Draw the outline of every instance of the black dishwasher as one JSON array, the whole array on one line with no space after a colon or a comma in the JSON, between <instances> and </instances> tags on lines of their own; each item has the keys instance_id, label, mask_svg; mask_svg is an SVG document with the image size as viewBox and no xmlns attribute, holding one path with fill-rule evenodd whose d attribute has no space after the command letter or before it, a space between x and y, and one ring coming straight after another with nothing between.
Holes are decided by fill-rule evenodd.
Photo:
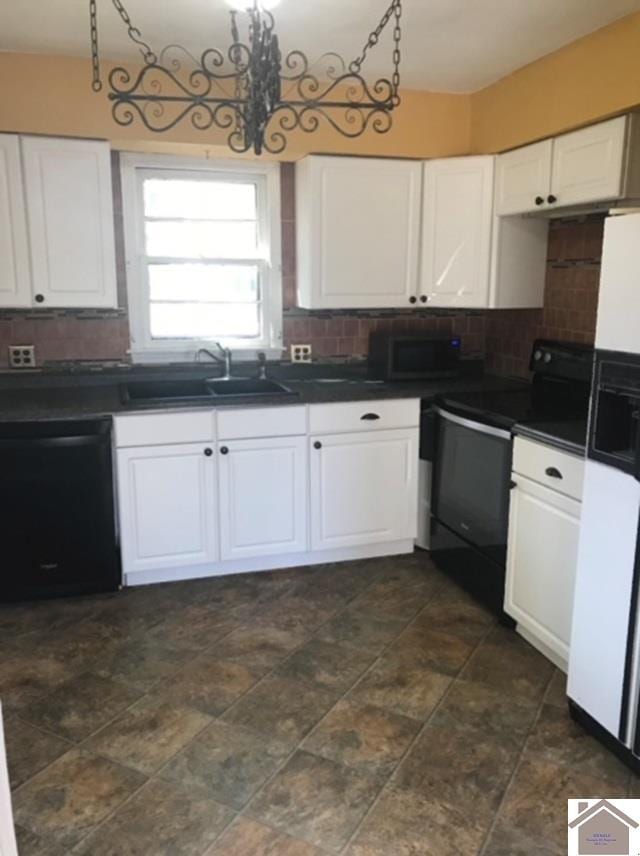
<instances>
[{"instance_id":1,"label":"black dishwasher","mask_svg":"<svg viewBox=\"0 0 640 856\"><path fill-rule=\"evenodd\" d=\"M120 584L121 574L115 522L111 443L111 419L92 419L73 421L49 421L0 424L0 519L2 527L2 565L0 573L0 600L14 600L116 590Z\"/></svg>"}]
</instances>

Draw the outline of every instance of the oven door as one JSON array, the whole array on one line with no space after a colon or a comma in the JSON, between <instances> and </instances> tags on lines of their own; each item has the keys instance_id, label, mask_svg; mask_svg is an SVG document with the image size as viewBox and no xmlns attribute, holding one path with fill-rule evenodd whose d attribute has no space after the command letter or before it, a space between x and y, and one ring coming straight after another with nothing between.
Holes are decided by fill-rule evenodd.
<instances>
[{"instance_id":1,"label":"oven door","mask_svg":"<svg viewBox=\"0 0 640 856\"><path fill-rule=\"evenodd\" d=\"M506 558L510 481L512 457L512 438L509 431L462 417L441 408L435 408L438 415L437 444L434 479L433 514L437 521L499 565L504 566Z\"/></svg>"}]
</instances>

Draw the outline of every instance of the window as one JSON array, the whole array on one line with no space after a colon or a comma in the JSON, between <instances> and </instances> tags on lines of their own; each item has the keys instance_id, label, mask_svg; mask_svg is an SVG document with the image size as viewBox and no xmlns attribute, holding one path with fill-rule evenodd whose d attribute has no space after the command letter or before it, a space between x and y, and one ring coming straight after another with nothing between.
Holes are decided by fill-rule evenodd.
<instances>
[{"instance_id":1,"label":"window","mask_svg":"<svg viewBox=\"0 0 640 856\"><path fill-rule=\"evenodd\" d=\"M280 261L279 165L197 161L161 156L151 158L135 155L122 155L125 240L127 248L127 283L134 359L192 359L199 348L217 341L235 350L281 350L282 304Z\"/></svg>"}]
</instances>

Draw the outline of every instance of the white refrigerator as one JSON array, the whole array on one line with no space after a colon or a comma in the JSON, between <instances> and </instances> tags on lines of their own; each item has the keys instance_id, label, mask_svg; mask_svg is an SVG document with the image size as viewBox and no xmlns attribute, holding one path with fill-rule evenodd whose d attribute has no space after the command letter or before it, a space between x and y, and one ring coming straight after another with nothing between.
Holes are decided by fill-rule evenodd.
<instances>
[{"instance_id":1,"label":"white refrigerator","mask_svg":"<svg viewBox=\"0 0 640 856\"><path fill-rule=\"evenodd\" d=\"M599 296L595 361L570 652L568 691L571 714L640 773L640 736L639 721L640 622L638 617L640 581L639 534L640 512L640 289L640 213L608 217L606 221Z\"/></svg>"}]
</instances>

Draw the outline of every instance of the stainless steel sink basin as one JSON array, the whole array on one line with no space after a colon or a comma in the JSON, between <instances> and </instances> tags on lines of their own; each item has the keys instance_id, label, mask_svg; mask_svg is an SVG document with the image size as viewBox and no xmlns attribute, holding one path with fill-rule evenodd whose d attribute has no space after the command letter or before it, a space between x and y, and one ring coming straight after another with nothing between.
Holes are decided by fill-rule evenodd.
<instances>
[{"instance_id":1,"label":"stainless steel sink basin","mask_svg":"<svg viewBox=\"0 0 640 856\"><path fill-rule=\"evenodd\" d=\"M273 380L253 378L233 378L226 380L208 380L208 387L215 396L234 396L289 395L298 395L285 386Z\"/></svg>"}]
</instances>

